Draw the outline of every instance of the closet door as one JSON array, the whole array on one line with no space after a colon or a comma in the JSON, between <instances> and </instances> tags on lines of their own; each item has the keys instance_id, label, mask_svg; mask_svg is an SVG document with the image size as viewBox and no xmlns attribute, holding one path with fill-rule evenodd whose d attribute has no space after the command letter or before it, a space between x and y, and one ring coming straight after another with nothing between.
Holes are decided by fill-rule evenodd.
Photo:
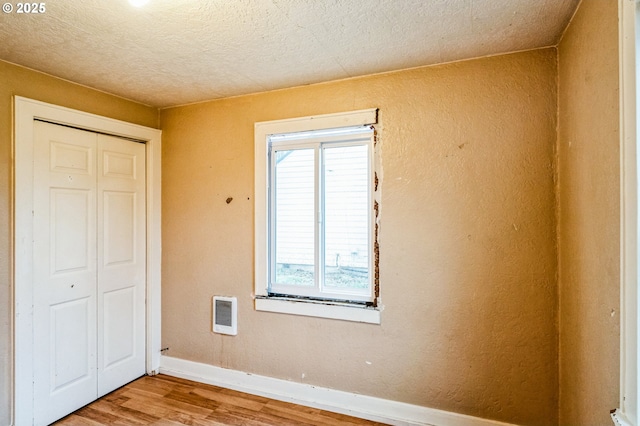
<instances>
[{"instance_id":1,"label":"closet door","mask_svg":"<svg viewBox=\"0 0 640 426\"><path fill-rule=\"evenodd\" d=\"M143 144L104 135L98 135L98 215L97 219L98 237L98 277L97 281L98 321L98 398L130 381L145 374L145 288L146 274L145 169L145 148Z\"/></svg>"},{"instance_id":2,"label":"closet door","mask_svg":"<svg viewBox=\"0 0 640 426\"><path fill-rule=\"evenodd\" d=\"M34 425L48 424L96 399L97 393L96 354L97 243L96 222L96 134L35 121L34 126L34 284L34 352L33 357L34 379Z\"/></svg>"},{"instance_id":3,"label":"closet door","mask_svg":"<svg viewBox=\"0 0 640 426\"><path fill-rule=\"evenodd\" d=\"M46 425L68 414L145 373L145 275L146 271L145 157L145 148L143 144L81 130L35 121L34 126L34 320L34 425Z\"/></svg>"}]
</instances>

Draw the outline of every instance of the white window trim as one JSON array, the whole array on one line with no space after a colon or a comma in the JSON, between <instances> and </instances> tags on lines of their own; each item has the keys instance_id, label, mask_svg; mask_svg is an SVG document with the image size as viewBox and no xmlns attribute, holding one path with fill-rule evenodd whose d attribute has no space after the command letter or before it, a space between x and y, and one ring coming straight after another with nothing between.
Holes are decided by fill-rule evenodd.
<instances>
[{"instance_id":1,"label":"white window trim","mask_svg":"<svg viewBox=\"0 0 640 426\"><path fill-rule=\"evenodd\" d=\"M638 176L637 152L636 148L638 131L636 77L640 68L636 62L637 56L636 28L638 24L637 0L619 0L618 5L619 14L620 106L620 215L620 328L620 405L611 415L615 425L634 426L638 425L638 339Z\"/></svg>"},{"instance_id":2,"label":"white window trim","mask_svg":"<svg viewBox=\"0 0 640 426\"><path fill-rule=\"evenodd\" d=\"M268 199L269 169L267 135L328 129L334 128L373 124L377 123L377 108L364 110L255 123L254 135L255 139L255 184L254 188L255 212L254 220L255 238L255 310L260 311L275 312L289 314L380 324L381 307L378 300L378 307L365 307L360 304L354 304L330 302L319 302L301 299L268 297L269 260L268 255L269 204Z\"/></svg>"}]
</instances>

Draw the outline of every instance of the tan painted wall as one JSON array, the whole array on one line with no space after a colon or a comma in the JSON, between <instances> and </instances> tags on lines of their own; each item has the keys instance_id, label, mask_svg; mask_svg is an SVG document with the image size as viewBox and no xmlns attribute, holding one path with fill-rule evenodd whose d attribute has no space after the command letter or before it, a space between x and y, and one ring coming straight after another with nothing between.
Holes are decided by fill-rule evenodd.
<instances>
[{"instance_id":1,"label":"tan painted wall","mask_svg":"<svg viewBox=\"0 0 640 426\"><path fill-rule=\"evenodd\" d=\"M58 79L4 62L0 61L0 426L9 424L11 401L11 365L12 341L10 333L11 327L12 293L10 279L12 260L10 242L11 180L12 114L12 96L17 95L135 123L151 127L158 127L158 110Z\"/></svg>"},{"instance_id":2,"label":"tan painted wall","mask_svg":"<svg viewBox=\"0 0 640 426\"><path fill-rule=\"evenodd\" d=\"M520 424L545 425L557 423L558 376L554 169L557 106L555 49L547 49L240 97L164 110L160 113L163 132L163 345L170 348L168 355L238 370ZM383 170L381 216L381 296L384 309L380 326L253 311L253 122L366 108L379 107ZM239 296L239 334L235 338L211 333L211 296L218 294Z\"/></svg>"},{"instance_id":3,"label":"tan painted wall","mask_svg":"<svg viewBox=\"0 0 640 426\"><path fill-rule=\"evenodd\" d=\"M559 133L558 142L559 164L559 271L560 293L560 425L610 424L609 411L619 405L619 153L618 18L617 2L609 0L590 0L582 2L559 47Z\"/></svg>"}]
</instances>

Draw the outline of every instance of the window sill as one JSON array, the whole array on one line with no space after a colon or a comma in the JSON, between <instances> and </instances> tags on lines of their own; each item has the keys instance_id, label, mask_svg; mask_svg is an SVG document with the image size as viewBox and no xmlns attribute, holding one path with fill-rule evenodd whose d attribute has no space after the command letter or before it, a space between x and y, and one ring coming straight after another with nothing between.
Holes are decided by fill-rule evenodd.
<instances>
[{"instance_id":1,"label":"window sill","mask_svg":"<svg viewBox=\"0 0 640 426\"><path fill-rule=\"evenodd\" d=\"M262 311L316 317L349 321L374 324L380 324L381 314L380 308L365 307L360 305L356 305L320 302L292 299L261 296L255 296L255 310Z\"/></svg>"},{"instance_id":2,"label":"window sill","mask_svg":"<svg viewBox=\"0 0 640 426\"><path fill-rule=\"evenodd\" d=\"M633 426L633 423L628 420L624 413L622 413L620 409L616 409L611 413L611 417L615 426Z\"/></svg>"}]
</instances>

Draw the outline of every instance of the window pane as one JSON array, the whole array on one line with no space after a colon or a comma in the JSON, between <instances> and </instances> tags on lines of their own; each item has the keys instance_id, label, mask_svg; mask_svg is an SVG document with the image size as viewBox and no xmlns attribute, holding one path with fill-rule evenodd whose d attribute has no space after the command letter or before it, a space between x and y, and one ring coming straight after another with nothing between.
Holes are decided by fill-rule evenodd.
<instances>
[{"instance_id":1,"label":"window pane","mask_svg":"<svg viewBox=\"0 0 640 426\"><path fill-rule=\"evenodd\" d=\"M314 231L314 149L300 149L296 150L275 151L275 242L276 262L274 274L274 283L281 284L314 286Z\"/></svg>"},{"instance_id":2,"label":"window pane","mask_svg":"<svg viewBox=\"0 0 640 426\"><path fill-rule=\"evenodd\" d=\"M344 290L367 290L369 286L369 232L368 169L368 146L347 146L349 147L324 148L325 217L325 245L324 286Z\"/></svg>"}]
</instances>

